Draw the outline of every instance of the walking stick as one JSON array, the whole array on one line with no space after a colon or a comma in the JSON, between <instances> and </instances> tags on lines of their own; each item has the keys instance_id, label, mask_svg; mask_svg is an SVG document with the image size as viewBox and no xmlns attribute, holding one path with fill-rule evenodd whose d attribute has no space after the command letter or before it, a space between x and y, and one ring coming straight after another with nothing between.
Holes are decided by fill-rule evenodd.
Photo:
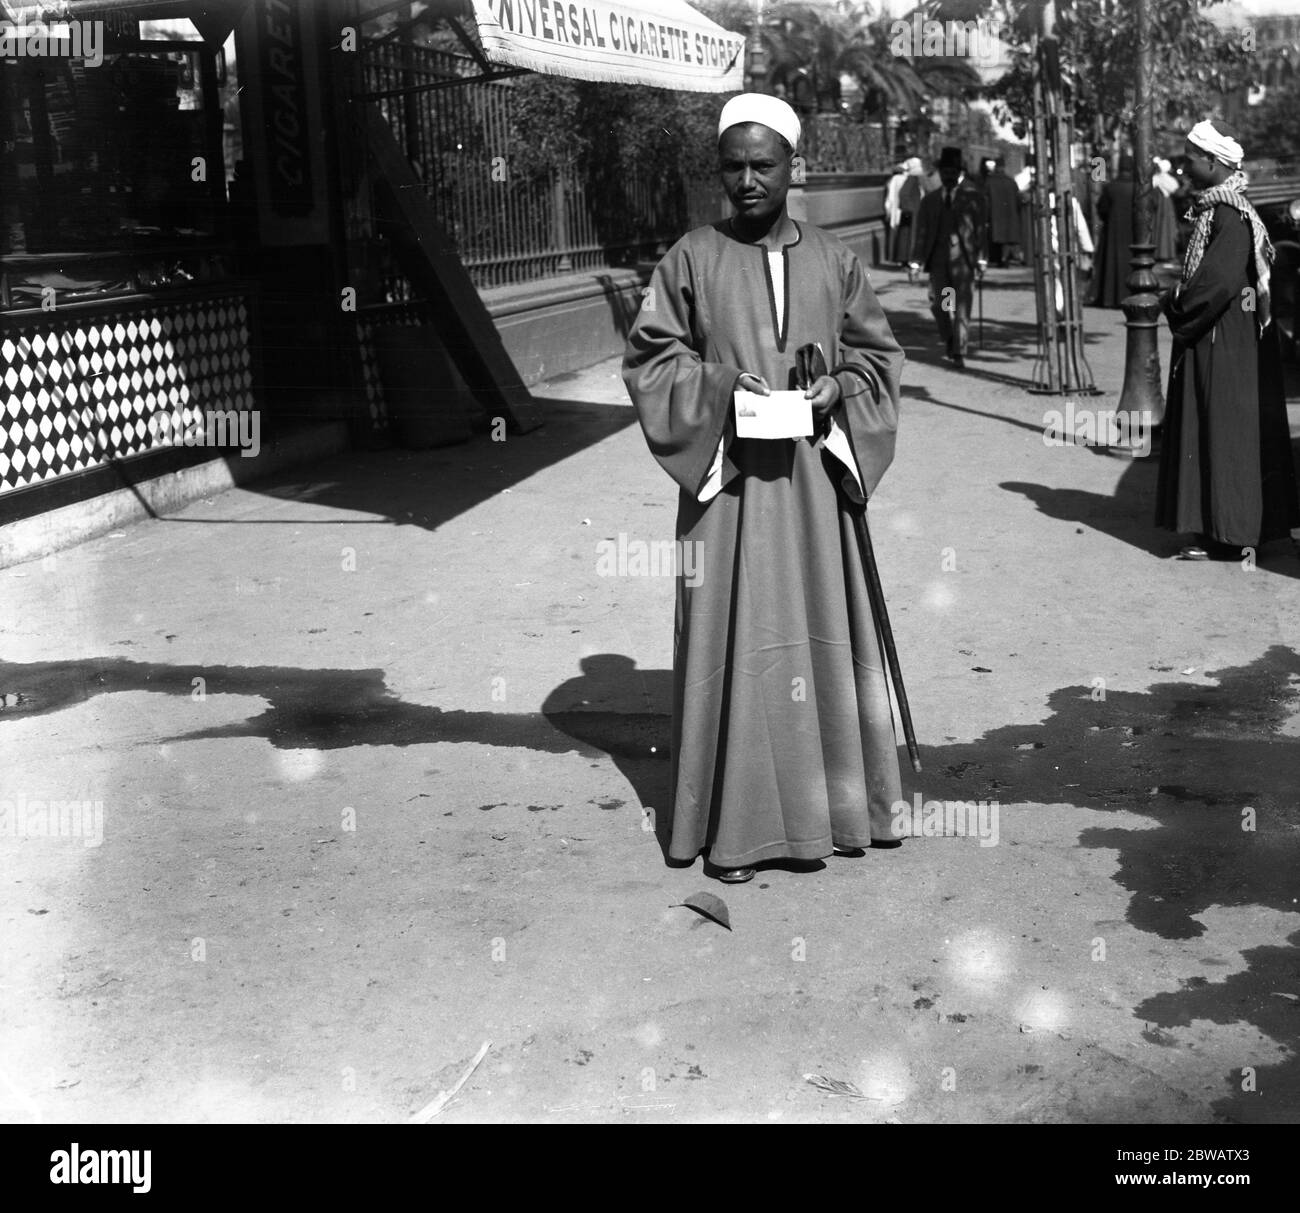
<instances>
[{"instance_id":1,"label":"walking stick","mask_svg":"<svg viewBox=\"0 0 1300 1213\"><path fill-rule=\"evenodd\" d=\"M866 518L866 505L851 508L865 573L870 604L894 690L909 756L914 771L919 774L922 769L908 701L875 557Z\"/></svg>"},{"instance_id":2,"label":"walking stick","mask_svg":"<svg viewBox=\"0 0 1300 1213\"><path fill-rule=\"evenodd\" d=\"M921 773L920 759L909 707L882 587L866 520L866 506L849 503L866 578L869 602L880 646L884 654L895 694L911 764L916 773ZM820 347L813 342L796 350L796 383L805 391L818 378L828 373L825 360Z\"/></svg>"}]
</instances>

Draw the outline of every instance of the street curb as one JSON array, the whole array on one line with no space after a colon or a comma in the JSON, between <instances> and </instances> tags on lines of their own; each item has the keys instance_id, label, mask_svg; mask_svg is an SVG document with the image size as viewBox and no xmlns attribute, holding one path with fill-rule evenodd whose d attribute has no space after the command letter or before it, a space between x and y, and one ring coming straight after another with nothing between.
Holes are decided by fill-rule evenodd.
<instances>
[{"instance_id":1,"label":"street curb","mask_svg":"<svg viewBox=\"0 0 1300 1213\"><path fill-rule=\"evenodd\" d=\"M169 512L296 465L313 462L348 449L351 441L347 422L332 421L295 432L265 445L256 458L218 458L142 481L132 487L119 489L0 526L0 569L35 560L101 536L117 528Z\"/></svg>"}]
</instances>

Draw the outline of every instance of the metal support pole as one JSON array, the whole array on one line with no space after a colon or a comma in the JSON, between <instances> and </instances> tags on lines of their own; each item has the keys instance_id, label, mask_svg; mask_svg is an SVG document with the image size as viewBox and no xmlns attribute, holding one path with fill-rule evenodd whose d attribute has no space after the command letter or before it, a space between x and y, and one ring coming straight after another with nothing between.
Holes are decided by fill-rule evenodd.
<instances>
[{"instance_id":1,"label":"metal support pole","mask_svg":"<svg viewBox=\"0 0 1300 1213\"><path fill-rule=\"evenodd\" d=\"M1150 84L1151 54L1151 29L1149 0L1136 0L1137 54L1134 133L1135 174L1133 224L1135 242L1131 247L1131 268L1125 284L1130 294L1120 303L1126 319L1127 335L1124 383L1118 410L1129 415L1128 430L1134 450L1144 445L1134 437L1161 423L1164 410L1157 331L1161 313L1157 280L1152 270L1155 248L1151 241L1152 219L1150 201L1152 186L1150 163L1152 118Z\"/></svg>"},{"instance_id":2,"label":"metal support pole","mask_svg":"<svg viewBox=\"0 0 1300 1213\"><path fill-rule=\"evenodd\" d=\"M1070 122L1063 105L1058 43L1055 34L1055 0L1047 0L1043 8L1041 33L1034 43L1033 131L1036 162L1032 194L1035 238L1035 276L1039 335L1038 354L1031 372L1031 392L1054 394L1093 394L1097 391L1083 351L1082 309L1076 288L1075 267L1077 258L1073 192L1069 158Z\"/></svg>"}]
</instances>

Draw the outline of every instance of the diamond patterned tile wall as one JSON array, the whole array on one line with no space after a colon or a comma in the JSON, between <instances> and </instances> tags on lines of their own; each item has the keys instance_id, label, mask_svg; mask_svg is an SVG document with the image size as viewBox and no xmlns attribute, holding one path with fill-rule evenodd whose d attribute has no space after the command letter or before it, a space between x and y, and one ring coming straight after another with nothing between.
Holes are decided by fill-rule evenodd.
<instances>
[{"instance_id":1,"label":"diamond patterned tile wall","mask_svg":"<svg viewBox=\"0 0 1300 1213\"><path fill-rule=\"evenodd\" d=\"M361 360L362 375L372 429L376 431L386 431L389 426L389 414L372 335L377 327L392 325L420 326L430 323L427 305L419 301L401 303L380 305L367 310L367 314L358 317L357 329Z\"/></svg>"},{"instance_id":2,"label":"diamond patterned tile wall","mask_svg":"<svg viewBox=\"0 0 1300 1213\"><path fill-rule=\"evenodd\" d=\"M186 430L203 426L211 411L254 409L249 304L243 293L233 292L164 302L126 299L91 310L76 309L8 318L0 352L0 493L47 482L125 458L174 447Z\"/></svg>"},{"instance_id":3,"label":"diamond patterned tile wall","mask_svg":"<svg viewBox=\"0 0 1300 1213\"><path fill-rule=\"evenodd\" d=\"M378 431L387 430L389 422L387 405L373 342L374 323L360 320L357 325L362 375L372 430Z\"/></svg>"}]
</instances>

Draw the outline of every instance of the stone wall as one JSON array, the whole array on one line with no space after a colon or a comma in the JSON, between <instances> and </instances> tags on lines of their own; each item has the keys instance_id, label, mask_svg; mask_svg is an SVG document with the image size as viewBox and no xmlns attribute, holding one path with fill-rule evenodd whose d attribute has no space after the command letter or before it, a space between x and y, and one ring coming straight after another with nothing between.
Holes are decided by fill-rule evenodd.
<instances>
[{"instance_id":1,"label":"stone wall","mask_svg":"<svg viewBox=\"0 0 1300 1213\"><path fill-rule=\"evenodd\" d=\"M533 384L588 367L622 352L652 265L644 265L635 269L611 269L481 292L504 343L525 383ZM792 188L789 205L792 216L830 231L848 244L868 266L878 264L884 252L884 197L889 174L809 174L806 186Z\"/></svg>"}]
</instances>

